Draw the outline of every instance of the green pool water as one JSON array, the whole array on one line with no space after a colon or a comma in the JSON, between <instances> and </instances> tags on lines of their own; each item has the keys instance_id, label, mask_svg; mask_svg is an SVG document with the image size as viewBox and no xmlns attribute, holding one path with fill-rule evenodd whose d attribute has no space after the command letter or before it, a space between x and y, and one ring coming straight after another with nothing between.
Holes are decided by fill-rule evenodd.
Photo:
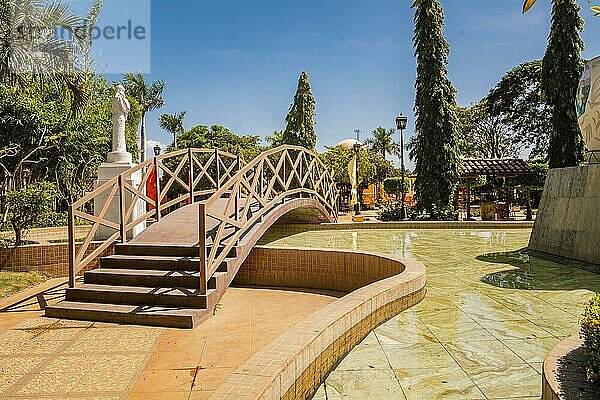
<instances>
[{"instance_id":1,"label":"green pool water","mask_svg":"<svg viewBox=\"0 0 600 400\"><path fill-rule=\"evenodd\" d=\"M417 259L427 267L428 291L424 301L377 328L340 363L317 392L314 399L539 399L541 394L541 366L546 353L563 338L578 332L579 319L585 304L600 288L600 275L557 263L528 256L524 251L531 230L358 230L354 231L314 231L283 237L275 231L268 232L260 244L272 246L295 246L365 250L396 254Z\"/></svg>"}]
</instances>

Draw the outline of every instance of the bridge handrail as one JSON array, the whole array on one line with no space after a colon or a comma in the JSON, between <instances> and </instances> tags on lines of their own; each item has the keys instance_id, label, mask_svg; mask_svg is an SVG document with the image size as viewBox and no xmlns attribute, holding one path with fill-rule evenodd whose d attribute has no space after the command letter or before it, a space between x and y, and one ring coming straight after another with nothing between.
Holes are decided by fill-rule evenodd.
<instances>
[{"instance_id":1,"label":"bridge handrail","mask_svg":"<svg viewBox=\"0 0 600 400\"><path fill-rule=\"evenodd\" d=\"M128 233L136 227L151 218L158 220L169 212L171 207L185 201L192 203L218 192L220 188L234 176L246 162L241 157L216 149L201 149L189 148L168 153L150 159L114 177L69 206L68 227L69 257L69 285L74 288L76 275L118 240L126 244ZM90 230L77 249L75 234L75 219L84 220L93 223ZM99 243L92 243L100 227L115 231L109 238ZM90 202L103 197L103 207L95 213L84 210ZM149 197L146 192L146 184L151 177L156 183L156 199ZM115 221L106 216L111 207L117 200L119 212ZM141 179L140 185L135 189L129 182L137 173ZM143 215L135 216L135 210L143 205ZM175 196L169 199L168 195Z\"/></svg>"},{"instance_id":2,"label":"bridge handrail","mask_svg":"<svg viewBox=\"0 0 600 400\"><path fill-rule=\"evenodd\" d=\"M272 149L262 153L242 168L224 185L217 190L207 201L199 203L199 237L201 293L206 293L208 279L213 276L232 248L236 246L247 232L271 210L283 201L296 197L311 197L319 201L335 220L337 216L337 195L335 183L332 175L317 154L302 147L289 145ZM206 218L210 218L218 224L208 232ZM226 206L220 211L213 207L218 201ZM210 241L212 246L206 247Z\"/></svg>"}]
</instances>

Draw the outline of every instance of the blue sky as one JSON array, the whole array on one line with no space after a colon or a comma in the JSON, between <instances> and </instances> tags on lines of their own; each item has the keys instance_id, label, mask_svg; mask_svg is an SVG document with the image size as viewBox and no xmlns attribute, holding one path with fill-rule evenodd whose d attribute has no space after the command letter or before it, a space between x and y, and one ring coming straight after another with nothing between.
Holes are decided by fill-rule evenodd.
<instances>
[{"instance_id":1,"label":"blue sky","mask_svg":"<svg viewBox=\"0 0 600 400\"><path fill-rule=\"evenodd\" d=\"M363 129L363 138L378 126L392 127L395 116L401 112L411 116L407 137L413 134L414 121L413 117L415 66L412 44L413 16L409 0L234 0L153 0L151 4L151 79L161 78L167 81L166 105L160 112L176 112L187 110L186 126L221 124L240 134L266 135L284 127L284 119L296 88L298 75L303 70L308 70L317 104L317 121L318 145L320 150L354 134L354 129ZM507 70L522 62L542 57L546 47L550 21L550 0L541 0L527 15L521 15L522 0L443 0L447 19L445 32L451 46L449 76L458 91L458 102L466 106L481 99ZM583 14L587 22L584 37L587 48L584 56L589 58L600 55L600 36L600 18L593 18L586 1L582 0ZM166 144L171 138L157 126L159 111L148 115L148 137Z\"/></svg>"}]
</instances>

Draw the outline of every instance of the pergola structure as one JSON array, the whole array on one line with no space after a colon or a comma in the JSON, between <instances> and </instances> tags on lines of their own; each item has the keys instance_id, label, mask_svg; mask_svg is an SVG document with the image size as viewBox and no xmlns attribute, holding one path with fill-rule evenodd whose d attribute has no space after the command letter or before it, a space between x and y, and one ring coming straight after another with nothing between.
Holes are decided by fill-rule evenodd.
<instances>
[{"instance_id":1,"label":"pergola structure","mask_svg":"<svg viewBox=\"0 0 600 400\"><path fill-rule=\"evenodd\" d=\"M467 181L467 192L466 196L467 200L467 220L471 220L471 180L483 175L504 178L531 174L533 170L524 160L516 158L488 159L478 159L470 158L468 159L463 159L461 168L460 177Z\"/></svg>"}]
</instances>

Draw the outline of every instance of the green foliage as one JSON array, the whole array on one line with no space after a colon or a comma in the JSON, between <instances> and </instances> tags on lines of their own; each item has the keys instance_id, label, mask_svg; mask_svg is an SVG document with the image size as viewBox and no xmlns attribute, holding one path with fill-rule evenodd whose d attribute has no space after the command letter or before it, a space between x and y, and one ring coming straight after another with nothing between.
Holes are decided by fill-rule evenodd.
<instances>
[{"instance_id":1,"label":"green foliage","mask_svg":"<svg viewBox=\"0 0 600 400\"><path fill-rule=\"evenodd\" d=\"M387 222L402 221L402 210L401 203L397 202L394 202L383 208L385 209L380 213L379 218L382 222Z\"/></svg>"},{"instance_id":2,"label":"green foliage","mask_svg":"<svg viewBox=\"0 0 600 400\"><path fill-rule=\"evenodd\" d=\"M269 143L271 147L275 148L281 146L285 144L284 142L283 131L281 131L275 130L272 135L268 136L266 136L265 140Z\"/></svg>"},{"instance_id":3,"label":"green foliage","mask_svg":"<svg viewBox=\"0 0 600 400\"><path fill-rule=\"evenodd\" d=\"M597 294L594 299L591 300L586 307L581 322L581 336L584 342L584 352L588 365L588 376L596 382L600 383L600 294Z\"/></svg>"},{"instance_id":4,"label":"green foliage","mask_svg":"<svg viewBox=\"0 0 600 400\"><path fill-rule=\"evenodd\" d=\"M173 134L173 146L177 147L176 146L177 138L177 134L185 133L184 123L184 119L187 111L183 111L177 114L161 114L159 118L159 124L161 128Z\"/></svg>"},{"instance_id":5,"label":"green foliage","mask_svg":"<svg viewBox=\"0 0 600 400\"><path fill-rule=\"evenodd\" d=\"M527 147L532 149L530 157L547 157L548 142L552 127L552 106L542 95L541 79L542 75L542 63L540 59L520 64L505 74L500 81L490 92L484 100L486 105L485 111L492 116L497 116L503 125L507 126L510 136L510 140L514 143L519 143L518 147Z\"/></svg>"},{"instance_id":6,"label":"green foliage","mask_svg":"<svg viewBox=\"0 0 600 400\"><path fill-rule=\"evenodd\" d=\"M379 127L372 132L373 138L368 139L365 143L368 147L370 151L380 154L385 160L387 154L395 155L399 156L401 153L401 149L398 143L394 142L393 138L395 131L394 129L387 130L383 127Z\"/></svg>"},{"instance_id":7,"label":"green foliage","mask_svg":"<svg viewBox=\"0 0 600 400\"><path fill-rule=\"evenodd\" d=\"M583 30L584 22L579 15L580 8L576 0L554 0L552 11L552 25L547 49L543 60L542 73L542 80L543 93L548 102L553 108L553 113L551 118L552 130L550 134L548 155L550 168L574 167L583 161L584 144L577 118L575 102L579 82L584 66L581 56L584 45L579 33Z\"/></svg>"},{"instance_id":8,"label":"green foliage","mask_svg":"<svg viewBox=\"0 0 600 400\"><path fill-rule=\"evenodd\" d=\"M126 73L123 78L123 83L129 96L133 97L136 101L140 111L140 119L141 123L140 134L140 160L145 162L146 156L146 113L162 108L164 104L163 94L166 84L163 80L157 80L151 83L146 82L145 77L139 72L136 73Z\"/></svg>"},{"instance_id":9,"label":"green foliage","mask_svg":"<svg viewBox=\"0 0 600 400\"><path fill-rule=\"evenodd\" d=\"M366 189L370 184L383 182L387 177L394 176L395 172L392 164L378 154L368 151L363 148L359 153L359 175L358 179L359 188ZM338 184L350 185L350 178L348 172L348 166L355 154L354 150L345 149L341 147L328 148L325 153L320 154L321 160L328 169L333 169L334 179Z\"/></svg>"},{"instance_id":10,"label":"green foliage","mask_svg":"<svg viewBox=\"0 0 600 400\"><path fill-rule=\"evenodd\" d=\"M29 287L32 287L47 280L49 277L38 271L24 272L16 272L0 271L0 300L14 294L20 292Z\"/></svg>"},{"instance_id":11,"label":"green foliage","mask_svg":"<svg viewBox=\"0 0 600 400\"><path fill-rule=\"evenodd\" d=\"M434 218L443 210L449 209L455 185L459 176L458 133L457 126L455 90L447 76L447 67L449 46L443 34L444 18L443 8L437 0L423 0L416 3L414 44L417 60L416 101L415 105L416 123L416 136L412 144L411 156L416 162L415 172L417 176L415 187L418 207L427 212Z\"/></svg>"},{"instance_id":12,"label":"green foliage","mask_svg":"<svg viewBox=\"0 0 600 400\"><path fill-rule=\"evenodd\" d=\"M546 180L548 173L548 164L543 160L538 159L528 161L529 166L533 169L533 173L528 175L523 175L511 178L507 182L508 186L513 187L519 186L526 189L533 190L543 190Z\"/></svg>"},{"instance_id":13,"label":"green foliage","mask_svg":"<svg viewBox=\"0 0 600 400\"><path fill-rule=\"evenodd\" d=\"M513 132L503 123L501 115L489 111L488 103L486 99L470 108L459 108L457 113L459 122L458 127L460 133L458 142L461 155L466 157L483 158L495 158L518 157L519 153L525 146L517 135Z\"/></svg>"},{"instance_id":14,"label":"green foliage","mask_svg":"<svg viewBox=\"0 0 600 400\"><path fill-rule=\"evenodd\" d=\"M32 0L3 0L0 4L0 83L18 89L28 86L30 80L47 89L57 86L66 89L61 94L64 100L68 98L73 112L80 114L91 93L86 89L92 75L89 68L92 63L89 58L94 27L102 7L102 0L96 0L90 8L86 16L80 16L73 13L65 2L58 1L44 2ZM54 29L63 29L71 34L72 40L62 40L54 35Z\"/></svg>"},{"instance_id":15,"label":"green foliage","mask_svg":"<svg viewBox=\"0 0 600 400\"><path fill-rule=\"evenodd\" d=\"M97 175L97 168L105 159L106 152L110 151L112 134L111 111L111 100L114 93L113 87L103 78L98 77L90 80L88 85L91 95L79 118L71 118L71 102L60 94L65 88L42 86L33 81L19 91L0 85L0 129L3 133L0 138L0 212L5 223L6 213L6 205L3 194L10 190L18 190L30 183L45 180L55 183L60 194L59 198L63 207L81 197L91 186ZM139 115L134 101L126 126L128 148L133 154L137 153L135 129Z\"/></svg>"},{"instance_id":16,"label":"green foliage","mask_svg":"<svg viewBox=\"0 0 600 400\"><path fill-rule=\"evenodd\" d=\"M23 233L28 229L34 226L37 221L45 219L52 210L53 204L58 194L55 185L47 182L40 182L28 186L22 189L8 192L6 199L8 210L8 217L15 234L15 243L17 246L23 244Z\"/></svg>"},{"instance_id":17,"label":"green foliage","mask_svg":"<svg viewBox=\"0 0 600 400\"><path fill-rule=\"evenodd\" d=\"M298 83L298 87L293 102L290 107L288 115L286 117L286 128L281 136L281 142L277 145L285 144L302 146L310 150L315 150L317 141L317 136L314 130L315 123L315 110L316 102L313 96L309 80L309 75L303 71L300 75Z\"/></svg>"},{"instance_id":18,"label":"green foliage","mask_svg":"<svg viewBox=\"0 0 600 400\"><path fill-rule=\"evenodd\" d=\"M389 194L398 195L402 194L402 177L391 177L393 178L388 178L383 181L384 187L385 192ZM405 177L404 182L404 188L406 194L410 187L410 179L407 177Z\"/></svg>"},{"instance_id":19,"label":"green foliage","mask_svg":"<svg viewBox=\"0 0 600 400\"><path fill-rule=\"evenodd\" d=\"M71 102L60 94L65 88L58 87L48 88L31 81L28 86L17 92L5 86L0 86L0 129L3 133L0 138L0 193L21 188L27 183L47 180L55 183L64 202L72 202L83 195L90 187L97 174L97 168L105 159L105 155L111 148L112 131L111 112L111 100L114 94L114 89L104 78L98 77L91 80L88 85L91 95L79 118L71 118ZM140 116L136 101L131 99L132 107L126 125L126 134L128 149L133 154L137 154L136 136L135 130Z\"/></svg>"},{"instance_id":20,"label":"green foliage","mask_svg":"<svg viewBox=\"0 0 600 400\"><path fill-rule=\"evenodd\" d=\"M209 128L206 126L198 125L178 137L176 149L193 148L214 148L234 154L239 155L244 159L248 161L253 159L264 150L260 143L260 137L248 135L239 136L222 126L214 125Z\"/></svg>"}]
</instances>

